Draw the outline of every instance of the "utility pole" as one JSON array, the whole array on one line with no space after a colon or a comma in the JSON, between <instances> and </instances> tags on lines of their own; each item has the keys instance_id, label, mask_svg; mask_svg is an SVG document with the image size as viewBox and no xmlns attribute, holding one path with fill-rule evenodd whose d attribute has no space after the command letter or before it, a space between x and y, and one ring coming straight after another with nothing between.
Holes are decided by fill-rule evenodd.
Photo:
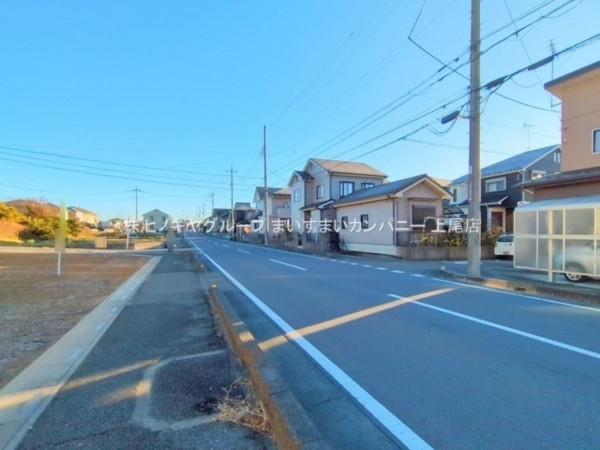
<instances>
[{"instance_id":1,"label":"utility pole","mask_svg":"<svg viewBox=\"0 0 600 450\"><path fill-rule=\"evenodd\" d=\"M267 173L267 130L265 125L263 131L263 146L264 168L264 204L263 219L265 223L265 246L269 246L269 233L270 229L269 222L269 195Z\"/></svg>"},{"instance_id":2,"label":"utility pole","mask_svg":"<svg viewBox=\"0 0 600 450\"><path fill-rule=\"evenodd\" d=\"M211 197L212 201L212 203L211 216L212 218L214 215L214 194L215 196L214 192L212 192L208 195Z\"/></svg>"},{"instance_id":3,"label":"utility pole","mask_svg":"<svg viewBox=\"0 0 600 450\"><path fill-rule=\"evenodd\" d=\"M137 228L138 214L138 192L141 192L141 190L136 186L135 190L134 188L135 196L135 218L136 226Z\"/></svg>"},{"instance_id":4,"label":"utility pole","mask_svg":"<svg viewBox=\"0 0 600 450\"><path fill-rule=\"evenodd\" d=\"M231 194L231 221L230 221L232 229L232 237L235 236L235 219L234 200L233 179L233 174L237 172L233 170L233 165L231 165L231 169L226 171L231 173L231 178L230 184Z\"/></svg>"},{"instance_id":5,"label":"utility pole","mask_svg":"<svg viewBox=\"0 0 600 450\"><path fill-rule=\"evenodd\" d=\"M471 0L471 52L470 75L470 132L469 150L470 156L470 187L468 221L467 227L468 235L468 247L467 251L468 261L468 277L480 277L481 249L481 212L480 208L481 198L480 138L480 10L480 0Z\"/></svg>"}]
</instances>

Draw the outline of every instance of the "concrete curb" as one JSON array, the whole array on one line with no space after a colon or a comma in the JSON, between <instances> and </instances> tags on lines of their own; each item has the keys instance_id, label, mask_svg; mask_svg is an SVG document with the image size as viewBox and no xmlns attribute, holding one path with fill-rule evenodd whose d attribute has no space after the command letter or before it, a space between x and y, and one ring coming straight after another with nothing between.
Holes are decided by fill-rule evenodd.
<instances>
[{"instance_id":1,"label":"concrete curb","mask_svg":"<svg viewBox=\"0 0 600 450\"><path fill-rule=\"evenodd\" d=\"M266 357L256 342L252 334L241 320L227 299L220 293L217 285L211 285L208 294L209 300L213 309L219 318L231 347L242 361L248 371L251 384L257 397L263 404L268 413L271 425L271 431L279 448L284 449L325 449L329 448L304 410L299 404L293 394L281 379L277 371L271 367Z\"/></svg>"},{"instance_id":2,"label":"concrete curb","mask_svg":"<svg viewBox=\"0 0 600 450\"><path fill-rule=\"evenodd\" d=\"M552 283L542 283L534 281L513 281L489 278L474 277L450 271L443 267L439 269L441 276L470 284L474 284L497 289L516 292L523 294L532 295L549 296L570 301L576 301L600 305L600 297L597 293L587 292L583 292L574 286L572 287L566 287L550 284Z\"/></svg>"}]
</instances>

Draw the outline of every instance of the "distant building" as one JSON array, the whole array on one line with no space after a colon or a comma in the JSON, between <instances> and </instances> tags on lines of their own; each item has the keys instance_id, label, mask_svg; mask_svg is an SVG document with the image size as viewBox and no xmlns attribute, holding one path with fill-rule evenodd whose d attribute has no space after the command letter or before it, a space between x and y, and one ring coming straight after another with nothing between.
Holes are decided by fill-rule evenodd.
<instances>
[{"instance_id":1,"label":"distant building","mask_svg":"<svg viewBox=\"0 0 600 450\"><path fill-rule=\"evenodd\" d=\"M99 222L98 216L94 213L80 207L69 206L67 209L69 219L80 222L80 223L91 228L96 228Z\"/></svg>"},{"instance_id":2,"label":"distant building","mask_svg":"<svg viewBox=\"0 0 600 450\"><path fill-rule=\"evenodd\" d=\"M143 219L143 223L145 231L155 231L168 230L170 225L173 221L171 216L165 212L158 209L154 209L149 211L142 215Z\"/></svg>"}]
</instances>

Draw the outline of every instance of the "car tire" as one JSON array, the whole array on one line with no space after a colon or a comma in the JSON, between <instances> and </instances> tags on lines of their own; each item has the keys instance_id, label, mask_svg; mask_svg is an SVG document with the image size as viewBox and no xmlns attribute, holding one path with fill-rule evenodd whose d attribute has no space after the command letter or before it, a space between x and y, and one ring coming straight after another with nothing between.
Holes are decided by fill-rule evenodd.
<instances>
[{"instance_id":1,"label":"car tire","mask_svg":"<svg viewBox=\"0 0 600 450\"><path fill-rule=\"evenodd\" d=\"M566 272L562 274L568 281L573 282L582 282L587 281L588 277L575 272L580 272L584 271L583 267L577 264L569 264L566 268L573 272Z\"/></svg>"}]
</instances>

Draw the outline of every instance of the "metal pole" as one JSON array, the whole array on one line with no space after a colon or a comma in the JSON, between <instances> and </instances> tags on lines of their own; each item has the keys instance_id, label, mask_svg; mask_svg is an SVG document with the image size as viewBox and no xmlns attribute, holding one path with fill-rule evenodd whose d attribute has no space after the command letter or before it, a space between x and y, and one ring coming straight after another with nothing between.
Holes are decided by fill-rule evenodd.
<instances>
[{"instance_id":1,"label":"metal pole","mask_svg":"<svg viewBox=\"0 0 600 450\"><path fill-rule=\"evenodd\" d=\"M471 0L471 53L470 76L470 140L469 144L470 162L470 186L468 236L468 247L467 251L468 267L468 277L480 277L481 249L481 213L480 209L481 197L480 141L480 0Z\"/></svg>"}]
</instances>

